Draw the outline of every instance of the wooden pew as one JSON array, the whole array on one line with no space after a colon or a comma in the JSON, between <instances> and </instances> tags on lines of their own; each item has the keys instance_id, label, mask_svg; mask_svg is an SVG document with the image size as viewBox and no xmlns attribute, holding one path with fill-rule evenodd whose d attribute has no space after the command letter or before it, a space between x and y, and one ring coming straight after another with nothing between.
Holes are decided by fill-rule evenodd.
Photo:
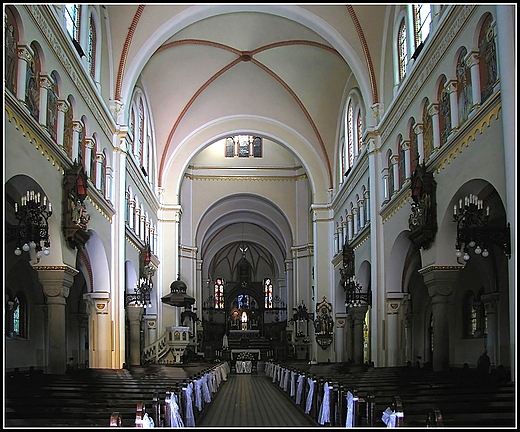
<instances>
[{"instance_id":1,"label":"wooden pew","mask_svg":"<svg viewBox=\"0 0 520 432\"><path fill-rule=\"evenodd\" d=\"M441 412L438 408L432 408L428 411L426 419L426 427L444 427L444 425Z\"/></svg>"},{"instance_id":2,"label":"wooden pew","mask_svg":"<svg viewBox=\"0 0 520 432\"><path fill-rule=\"evenodd\" d=\"M114 412L111 414L110 421L110 427L122 427L122 417L120 413L118 412Z\"/></svg>"}]
</instances>

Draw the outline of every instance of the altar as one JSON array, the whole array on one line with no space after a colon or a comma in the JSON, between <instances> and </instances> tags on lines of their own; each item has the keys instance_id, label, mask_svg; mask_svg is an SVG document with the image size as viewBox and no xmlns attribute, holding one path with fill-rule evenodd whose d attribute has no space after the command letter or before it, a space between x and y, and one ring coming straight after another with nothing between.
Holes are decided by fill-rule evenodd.
<instances>
[{"instance_id":1,"label":"altar","mask_svg":"<svg viewBox=\"0 0 520 432\"><path fill-rule=\"evenodd\" d=\"M229 330L229 337L234 339L249 338L247 339L254 338L259 338L259 330Z\"/></svg>"},{"instance_id":2,"label":"altar","mask_svg":"<svg viewBox=\"0 0 520 432\"><path fill-rule=\"evenodd\" d=\"M260 354L260 349L232 349L231 352L231 360L236 360L238 356L242 353L251 353L257 361L258 360L260 359L261 352Z\"/></svg>"}]
</instances>

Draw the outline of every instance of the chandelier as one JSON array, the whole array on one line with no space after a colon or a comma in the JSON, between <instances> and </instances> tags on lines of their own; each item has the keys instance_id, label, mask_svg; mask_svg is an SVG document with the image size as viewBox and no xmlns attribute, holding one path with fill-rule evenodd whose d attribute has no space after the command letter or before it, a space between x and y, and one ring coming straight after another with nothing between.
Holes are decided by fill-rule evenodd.
<instances>
[{"instance_id":1,"label":"chandelier","mask_svg":"<svg viewBox=\"0 0 520 432\"><path fill-rule=\"evenodd\" d=\"M33 249L36 253L36 258L40 258L44 255L50 255L50 245L48 220L52 213L52 208L51 203L47 201L47 197L39 192L31 191L27 191L26 196L22 196L20 206L16 201L14 205L15 211L15 216L19 223L15 228L17 239L17 247L14 252L18 256L22 255L22 250L27 252Z\"/></svg>"},{"instance_id":2,"label":"chandelier","mask_svg":"<svg viewBox=\"0 0 520 432\"><path fill-rule=\"evenodd\" d=\"M492 243L498 244L503 250L506 256L510 257L510 228L509 223L506 228L488 226L490 210L489 206L484 207L483 200L479 199L477 195L471 194L463 199L459 199L459 205L454 205L454 220L457 224L456 250L455 254L458 258L462 257L467 262L470 258L469 253L471 249L476 255L480 255L485 258L489 256L489 248Z\"/></svg>"},{"instance_id":3,"label":"chandelier","mask_svg":"<svg viewBox=\"0 0 520 432\"><path fill-rule=\"evenodd\" d=\"M345 278L344 287L346 294L345 307L358 307L366 305L371 305L371 293L367 292L362 292L362 287L359 281L355 275Z\"/></svg>"}]
</instances>

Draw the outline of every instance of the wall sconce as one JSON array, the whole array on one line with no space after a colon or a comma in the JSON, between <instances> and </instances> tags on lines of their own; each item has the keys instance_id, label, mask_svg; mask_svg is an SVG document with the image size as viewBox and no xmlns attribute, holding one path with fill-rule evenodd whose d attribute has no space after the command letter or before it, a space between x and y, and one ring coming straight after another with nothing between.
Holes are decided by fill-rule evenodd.
<instances>
[{"instance_id":1,"label":"wall sconce","mask_svg":"<svg viewBox=\"0 0 520 432\"><path fill-rule=\"evenodd\" d=\"M345 306L348 307L359 307L365 305L371 305L371 292L362 292L362 286L359 281L355 275L346 278L344 282L344 287L346 295Z\"/></svg>"},{"instance_id":2,"label":"wall sconce","mask_svg":"<svg viewBox=\"0 0 520 432\"><path fill-rule=\"evenodd\" d=\"M36 258L40 258L44 255L50 255L50 245L48 220L52 213L52 207L51 203L47 201L47 197L39 192L27 191L26 196L22 196L20 207L16 201L14 205L15 211L15 216L18 221L18 225L15 229L17 237L17 247L14 252L18 256L22 255L22 250L27 252L33 249L36 253Z\"/></svg>"},{"instance_id":3,"label":"wall sconce","mask_svg":"<svg viewBox=\"0 0 520 432\"><path fill-rule=\"evenodd\" d=\"M471 247L475 254L485 257L489 256L489 246L493 243L499 245L505 254L509 258L511 254L510 249L510 224L505 227L490 227L488 224L490 209L488 205L484 210L483 200L479 199L477 195L471 194L463 199L459 199L459 205L454 205L454 220L457 224L456 251L455 253L458 258L462 257L467 262L470 258L469 252Z\"/></svg>"}]
</instances>

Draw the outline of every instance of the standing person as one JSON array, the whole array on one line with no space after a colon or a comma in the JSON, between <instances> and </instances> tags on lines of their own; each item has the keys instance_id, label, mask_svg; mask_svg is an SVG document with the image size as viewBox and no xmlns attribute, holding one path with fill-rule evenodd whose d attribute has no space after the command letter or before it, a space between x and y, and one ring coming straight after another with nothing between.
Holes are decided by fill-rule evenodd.
<instances>
[{"instance_id":1,"label":"standing person","mask_svg":"<svg viewBox=\"0 0 520 432\"><path fill-rule=\"evenodd\" d=\"M491 363L490 358L487 353L487 349L485 347L482 353L479 357L477 361L477 371L480 374L484 375L488 375L490 371L490 367Z\"/></svg>"}]
</instances>

